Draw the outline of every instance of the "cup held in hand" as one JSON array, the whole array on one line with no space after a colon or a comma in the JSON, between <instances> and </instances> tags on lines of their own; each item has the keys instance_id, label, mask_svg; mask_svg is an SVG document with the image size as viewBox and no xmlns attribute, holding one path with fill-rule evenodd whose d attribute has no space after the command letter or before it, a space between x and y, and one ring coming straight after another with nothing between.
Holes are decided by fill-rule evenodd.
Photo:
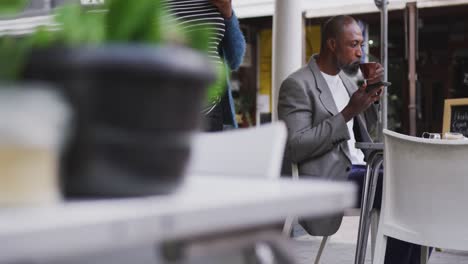
<instances>
[{"instance_id":1,"label":"cup held in hand","mask_svg":"<svg viewBox=\"0 0 468 264\"><path fill-rule=\"evenodd\" d=\"M369 92L377 88L384 86L389 86L392 84L389 82L385 82L381 80L377 81L376 80L372 81L370 81L370 77L371 79L376 73L378 67L378 63L374 62L368 62L366 63L361 63L360 65L360 69L367 84L367 88L366 91Z\"/></svg>"},{"instance_id":2,"label":"cup held in hand","mask_svg":"<svg viewBox=\"0 0 468 264\"><path fill-rule=\"evenodd\" d=\"M361 63L360 65L360 69L363 75L364 79L368 80L370 76L374 76L376 72L378 65L376 62L369 62L365 63Z\"/></svg>"}]
</instances>

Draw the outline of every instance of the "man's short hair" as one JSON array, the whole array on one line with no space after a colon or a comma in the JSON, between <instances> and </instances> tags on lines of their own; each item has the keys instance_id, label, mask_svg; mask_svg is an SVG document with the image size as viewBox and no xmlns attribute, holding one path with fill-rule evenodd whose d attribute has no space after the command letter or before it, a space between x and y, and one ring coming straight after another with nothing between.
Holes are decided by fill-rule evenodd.
<instances>
[{"instance_id":1,"label":"man's short hair","mask_svg":"<svg viewBox=\"0 0 468 264\"><path fill-rule=\"evenodd\" d=\"M339 36L343 31L344 26L347 24L353 23L357 23L355 19L353 17L344 15L338 15L340 16L336 16L332 17L325 22L322 26L321 35L321 50L327 49L326 48L328 38L329 39L337 39Z\"/></svg>"}]
</instances>

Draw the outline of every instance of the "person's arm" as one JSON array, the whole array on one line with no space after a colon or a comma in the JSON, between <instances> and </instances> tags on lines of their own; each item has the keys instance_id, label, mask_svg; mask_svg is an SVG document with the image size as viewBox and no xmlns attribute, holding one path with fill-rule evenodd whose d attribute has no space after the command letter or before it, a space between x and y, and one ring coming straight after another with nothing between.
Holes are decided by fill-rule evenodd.
<instances>
[{"instance_id":1,"label":"person's arm","mask_svg":"<svg viewBox=\"0 0 468 264\"><path fill-rule=\"evenodd\" d=\"M211 3L218 9L221 14L225 19L230 19L233 14L232 4L232 0L210 0Z\"/></svg>"},{"instance_id":2,"label":"person's arm","mask_svg":"<svg viewBox=\"0 0 468 264\"><path fill-rule=\"evenodd\" d=\"M279 93L278 106L278 112L279 118L285 122L288 129L288 150L291 160L296 163L323 155L330 151L339 144L350 139L350 137L344 116L341 113L324 120L315 126L312 126L314 116L313 109L315 109L314 102L307 93L306 88L293 79L289 78L282 83Z\"/></svg>"},{"instance_id":3,"label":"person's arm","mask_svg":"<svg viewBox=\"0 0 468 264\"><path fill-rule=\"evenodd\" d=\"M234 12L232 15L230 18L225 19L225 23L226 27L225 35L221 43L224 54L223 54L229 67L233 70L237 70L242 62L245 53L246 45L245 39L243 34L240 29L239 22Z\"/></svg>"},{"instance_id":4,"label":"person's arm","mask_svg":"<svg viewBox=\"0 0 468 264\"><path fill-rule=\"evenodd\" d=\"M209 0L213 5L217 7L224 19L225 25L226 26L224 38L220 44L220 47L228 65L230 69L237 70L242 62L244 55L246 46L245 39L241 30L240 29L239 22L232 8L232 4L231 0Z\"/></svg>"}]
</instances>

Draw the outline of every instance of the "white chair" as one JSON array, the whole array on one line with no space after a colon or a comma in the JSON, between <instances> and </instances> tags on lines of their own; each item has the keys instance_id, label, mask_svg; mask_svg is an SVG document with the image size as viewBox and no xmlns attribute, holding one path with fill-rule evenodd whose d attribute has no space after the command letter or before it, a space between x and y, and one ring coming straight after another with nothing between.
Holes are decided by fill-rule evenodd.
<instances>
[{"instance_id":1,"label":"white chair","mask_svg":"<svg viewBox=\"0 0 468 264\"><path fill-rule=\"evenodd\" d=\"M277 180L280 175L282 162L287 136L287 129L283 122L277 122L253 128L239 129L221 132L205 133L199 133L195 135L192 140L191 158L187 168L187 173L200 176L211 175L222 177L232 177L265 178L268 180ZM257 243L258 237L246 236L241 236L231 239L236 241L228 243L236 245L223 245L226 247L242 248L242 258L251 260L248 262L263 263L273 258L276 263L276 256L282 256L287 254L280 245L282 237L269 236L261 239L261 243ZM232 262L233 257L232 255L224 260ZM266 252L267 254L256 255L258 251ZM227 241L220 240L221 245ZM201 245L202 250L207 250Z\"/></svg>"},{"instance_id":2,"label":"white chair","mask_svg":"<svg viewBox=\"0 0 468 264\"><path fill-rule=\"evenodd\" d=\"M233 176L275 178L279 178L280 174L285 144L286 144L287 132L285 125L281 122L276 122L271 124L263 125L257 128L239 129L229 131L214 133L199 133L193 137L191 158L187 171L189 174L208 175Z\"/></svg>"},{"instance_id":3,"label":"white chair","mask_svg":"<svg viewBox=\"0 0 468 264\"><path fill-rule=\"evenodd\" d=\"M427 263L427 247L436 247L468 251L468 210L464 209L468 200L468 140L449 140L425 139L408 136L385 130L384 135L385 144L384 157L384 175L382 209L380 218L374 264L384 264L387 237L391 237L401 240L425 246L421 258L421 263Z\"/></svg>"},{"instance_id":4,"label":"white chair","mask_svg":"<svg viewBox=\"0 0 468 264\"><path fill-rule=\"evenodd\" d=\"M376 241L377 232L379 219L379 211L373 210L371 214L371 240L372 260L374 257L374 252ZM328 236L324 236L321 241L321 243L315 259L314 264L319 264L322 255L327 242L329 237ZM293 225L297 223L297 219L291 217L287 219L283 229L284 234L290 235L292 231ZM344 216L360 216L361 212L359 208L351 208L344 211ZM299 173L297 164L293 162L292 167L292 176L293 180L299 180Z\"/></svg>"}]
</instances>

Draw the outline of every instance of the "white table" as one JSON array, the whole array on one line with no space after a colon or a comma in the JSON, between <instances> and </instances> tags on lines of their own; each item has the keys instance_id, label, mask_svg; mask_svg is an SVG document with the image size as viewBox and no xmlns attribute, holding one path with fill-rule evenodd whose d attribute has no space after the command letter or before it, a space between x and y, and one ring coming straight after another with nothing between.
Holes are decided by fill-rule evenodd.
<instances>
[{"instance_id":1,"label":"white table","mask_svg":"<svg viewBox=\"0 0 468 264\"><path fill-rule=\"evenodd\" d=\"M177 192L171 195L140 198L65 203L52 207L37 209L0 209L0 263L17 260L24 260L54 256L59 257L72 257L107 250L117 250L141 244L188 238L196 236L240 230L258 226L282 222L288 215L303 216L320 216L340 211L353 205L355 201L355 187L348 183L341 183L305 180L293 181L288 179L272 180L203 176L190 176Z\"/></svg>"}]
</instances>

